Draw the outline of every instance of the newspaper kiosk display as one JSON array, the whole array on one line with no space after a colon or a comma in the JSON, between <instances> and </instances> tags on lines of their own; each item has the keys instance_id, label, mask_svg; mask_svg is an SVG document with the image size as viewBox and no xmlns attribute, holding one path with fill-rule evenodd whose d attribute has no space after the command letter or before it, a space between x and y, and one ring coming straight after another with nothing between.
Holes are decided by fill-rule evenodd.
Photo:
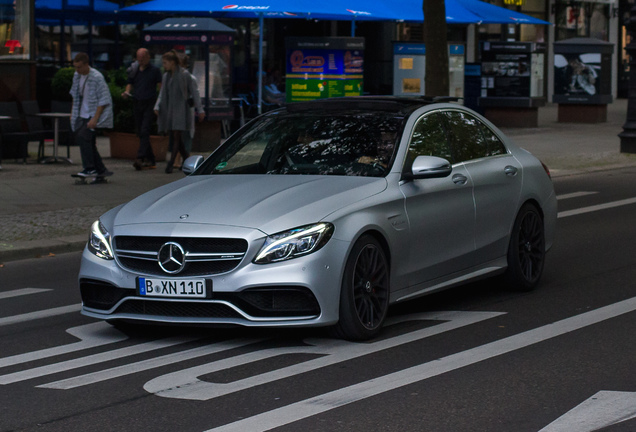
<instances>
[{"instance_id":1,"label":"newspaper kiosk display","mask_svg":"<svg viewBox=\"0 0 636 432\"><path fill-rule=\"evenodd\" d=\"M419 43L415 43L393 42L393 94L397 96L414 96L426 94L424 85L426 58L426 51L425 44ZM465 49L464 45L453 44L449 44L449 96L462 98L464 95L464 85Z\"/></svg>"},{"instance_id":2,"label":"newspaper kiosk display","mask_svg":"<svg viewBox=\"0 0 636 432\"><path fill-rule=\"evenodd\" d=\"M173 49L187 53L190 61L190 70L196 79L208 120L225 120L233 118L234 112L231 97L232 93L231 70L232 63L231 50L236 31L211 18L170 18L147 27L143 33L144 43L149 46L150 51L159 59L163 53Z\"/></svg>"},{"instance_id":3,"label":"newspaper kiosk display","mask_svg":"<svg viewBox=\"0 0 636 432\"><path fill-rule=\"evenodd\" d=\"M484 110L485 116L499 126L516 127L538 127L538 108L544 106L546 102L544 91L545 45L527 42L482 42L480 47L481 61L481 95L479 103Z\"/></svg>"},{"instance_id":4,"label":"newspaper kiosk display","mask_svg":"<svg viewBox=\"0 0 636 432\"><path fill-rule=\"evenodd\" d=\"M362 95L363 90L364 54L364 38L354 37L301 38L295 37L286 38L287 52L286 83L286 102L293 102L305 101L324 98Z\"/></svg>"},{"instance_id":5,"label":"newspaper kiosk display","mask_svg":"<svg viewBox=\"0 0 636 432\"><path fill-rule=\"evenodd\" d=\"M559 104L558 116L559 122L573 122L588 123L605 122L607 118L607 104L613 101L611 85L613 44L601 40L590 38L573 38L554 43L554 89L553 102Z\"/></svg>"}]
</instances>

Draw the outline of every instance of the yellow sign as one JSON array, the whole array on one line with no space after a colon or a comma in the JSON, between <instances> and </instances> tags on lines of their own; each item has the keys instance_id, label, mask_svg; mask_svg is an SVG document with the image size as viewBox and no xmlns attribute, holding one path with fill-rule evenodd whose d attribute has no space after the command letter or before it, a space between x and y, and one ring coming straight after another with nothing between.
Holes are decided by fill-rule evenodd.
<instances>
[{"instance_id":1,"label":"yellow sign","mask_svg":"<svg viewBox=\"0 0 636 432\"><path fill-rule=\"evenodd\" d=\"M524 5L525 1L526 0L504 0L504 4L509 5L520 6Z\"/></svg>"}]
</instances>

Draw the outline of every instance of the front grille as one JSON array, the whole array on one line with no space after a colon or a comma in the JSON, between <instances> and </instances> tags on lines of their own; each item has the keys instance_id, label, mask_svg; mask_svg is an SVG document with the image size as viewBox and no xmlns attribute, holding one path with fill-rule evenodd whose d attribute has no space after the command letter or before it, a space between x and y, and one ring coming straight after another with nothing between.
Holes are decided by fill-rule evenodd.
<instances>
[{"instance_id":1,"label":"front grille","mask_svg":"<svg viewBox=\"0 0 636 432\"><path fill-rule=\"evenodd\" d=\"M214 238L160 237L116 236L114 240L115 254L120 264L125 268L133 272L151 275L166 276L166 272L160 267L157 257L159 250L165 243L170 242L178 243L186 253L185 265L182 271L177 274L181 277L211 275L228 272L237 267L245 255L248 245L246 240L242 239Z\"/></svg>"},{"instance_id":2,"label":"front grille","mask_svg":"<svg viewBox=\"0 0 636 432\"><path fill-rule=\"evenodd\" d=\"M135 294L134 290L120 288L108 283L95 280L81 279L80 282L80 291L83 304L87 307L102 310L109 310L118 302L126 296Z\"/></svg>"},{"instance_id":3,"label":"front grille","mask_svg":"<svg viewBox=\"0 0 636 432\"><path fill-rule=\"evenodd\" d=\"M172 301L168 302L161 301L139 300L128 300L118 307L115 313L154 316L192 318L242 318L242 316L234 310L226 305L215 303L189 302L176 302Z\"/></svg>"}]
</instances>

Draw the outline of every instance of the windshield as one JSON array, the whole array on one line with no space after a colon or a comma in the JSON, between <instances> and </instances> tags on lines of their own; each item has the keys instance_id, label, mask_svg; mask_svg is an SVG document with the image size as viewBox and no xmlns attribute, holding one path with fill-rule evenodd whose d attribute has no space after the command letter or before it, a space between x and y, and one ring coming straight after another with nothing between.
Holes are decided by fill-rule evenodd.
<instances>
[{"instance_id":1,"label":"windshield","mask_svg":"<svg viewBox=\"0 0 636 432\"><path fill-rule=\"evenodd\" d=\"M403 116L387 112L351 112L331 114L277 112L262 117L234 136L207 159L196 174L297 174L363 176L385 176L393 161L395 149L402 130Z\"/></svg>"}]
</instances>

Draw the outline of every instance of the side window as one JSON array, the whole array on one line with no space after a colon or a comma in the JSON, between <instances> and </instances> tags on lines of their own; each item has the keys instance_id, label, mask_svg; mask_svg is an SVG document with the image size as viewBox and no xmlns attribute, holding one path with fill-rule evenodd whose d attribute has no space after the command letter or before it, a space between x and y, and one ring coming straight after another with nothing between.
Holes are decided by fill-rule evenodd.
<instances>
[{"instance_id":1,"label":"side window","mask_svg":"<svg viewBox=\"0 0 636 432\"><path fill-rule=\"evenodd\" d=\"M449 160L452 164L453 160L446 132L443 125L443 120L440 113L431 113L420 118L414 128L409 146L408 155L409 168L412 161L418 156L435 156L444 158Z\"/></svg>"},{"instance_id":2,"label":"side window","mask_svg":"<svg viewBox=\"0 0 636 432\"><path fill-rule=\"evenodd\" d=\"M446 120L451 146L456 162L461 162L481 158L488 156L488 142L485 140L481 130L483 125L478 119L467 113L458 111L447 111L443 113Z\"/></svg>"},{"instance_id":3,"label":"side window","mask_svg":"<svg viewBox=\"0 0 636 432\"><path fill-rule=\"evenodd\" d=\"M488 152L488 156L494 156L508 153L504 145L501 140L497 137L493 131L484 124L480 122L481 126L482 133L487 143Z\"/></svg>"}]
</instances>

